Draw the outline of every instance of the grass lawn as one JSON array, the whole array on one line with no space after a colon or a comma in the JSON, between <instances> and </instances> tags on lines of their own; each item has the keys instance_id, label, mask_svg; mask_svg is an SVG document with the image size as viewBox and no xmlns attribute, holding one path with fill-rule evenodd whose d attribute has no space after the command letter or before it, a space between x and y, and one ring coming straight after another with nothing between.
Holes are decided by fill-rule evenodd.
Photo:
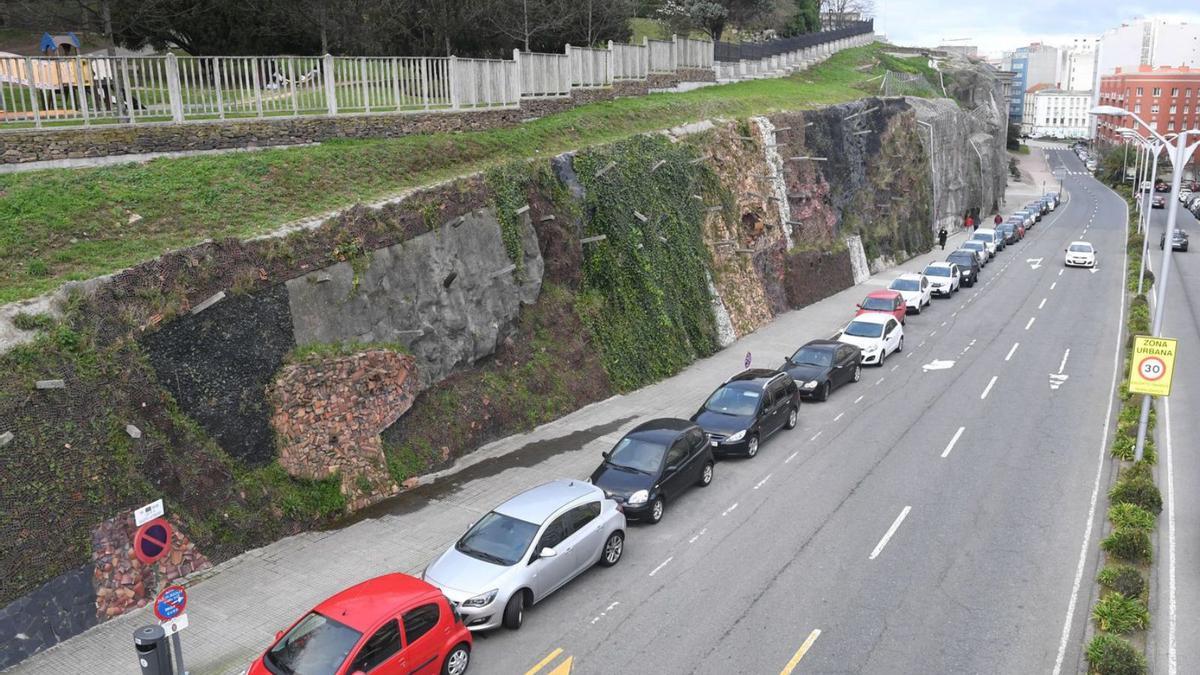
<instances>
[{"instance_id":1,"label":"grass lawn","mask_svg":"<svg viewBox=\"0 0 1200 675\"><path fill-rule=\"evenodd\" d=\"M319 146L150 161L146 163L87 169L62 169L0 175L0 303L31 297L55 288L64 281L89 278L141 262L167 251L211 238L240 237L264 233L292 221L359 202L376 200L400 191L517 158L544 156L692 121L716 117L735 117L822 106L875 94L883 70L876 45L842 51L814 69L787 78L758 80L705 88L681 94L661 94L590 104L515 127L480 132L426 135L395 139L330 141ZM131 213L143 217L137 224L127 225Z\"/></svg>"}]
</instances>

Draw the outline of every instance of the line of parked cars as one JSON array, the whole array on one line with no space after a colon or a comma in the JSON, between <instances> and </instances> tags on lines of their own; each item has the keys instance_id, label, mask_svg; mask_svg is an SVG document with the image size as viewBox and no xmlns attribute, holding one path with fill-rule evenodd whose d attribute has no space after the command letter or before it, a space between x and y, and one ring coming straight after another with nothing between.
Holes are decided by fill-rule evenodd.
<instances>
[{"instance_id":1,"label":"line of parked cars","mask_svg":"<svg viewBox=\"0 0 1200 675\"><path fill-rule=\"evenodd\" d=\"M1000 227L977 229L966 244L918 274L901 274L886 289L870 293L857 307L856 315L832 338L813 340L800 347L777 368L750 368L722 382L689 419L653 419L636 426L606 452L588 480L562 479L539 485L508 499L474 522L455 543L429 564L419 577L392 573L364 581L325 600L286 629L245 672L254 675L348 675L421 672L463 675L470 664L473 632L499 628L520 629L528 609L595 565L611 568L623 558L628 520L658 523L686 490L710 486L718 459L729 457L755 458L768 438L797 426L802 400L826 401L836 389L860 381L864 365L883 365L889 355L903 350L905 319L930 307L934 295L947 297L976 282L983 266L1059 203L1052 193L1021 210Z\"/></svg>"}]
</instances>

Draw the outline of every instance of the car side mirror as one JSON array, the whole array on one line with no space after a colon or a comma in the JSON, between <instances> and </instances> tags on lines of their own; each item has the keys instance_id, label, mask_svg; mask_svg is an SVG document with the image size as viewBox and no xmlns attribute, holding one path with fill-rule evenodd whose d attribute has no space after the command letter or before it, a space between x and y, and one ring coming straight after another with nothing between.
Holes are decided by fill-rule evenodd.
<instances>
[{"instance_id":1,"label":"car side mirror","mask_svg":"<svg viewBox=\"0 0 1200 675\"><path fill-rule=\"evenodd\" d=\"M605 460L610 459L612 453L611 450L607 450L602 452L602 456Z\"/></svg>"},{"instance_id":2,"label":"car side mirror","mask_svg":"<svg viewBox=\"0 0 1200 675\"><path fill-rule=\"evenodd\" d=\"M275 635L275 640L277 641L281 639L284 634L283 631L277 631Z\"/></svg>"},{"instance_id":3,"label":"car side mirror","mask_svg":"<svg viewBox=\"0 0 1200 675\"><path fill-rule=\"evenodd\" d=\"M557 551L552 547L543 547L538 555L538 559L553 558L557 556Z\"/></svg>"},{"instance_id":4,"label":"car side mirror","mask_svg":"<svg viewBox=\"0 0 1200 675\"><path fill-rule=\"evenodd\" d=\"M858 303L854 306L859 309L862 309L863 307L861 303Z\"/></svg>"}]
</instances>

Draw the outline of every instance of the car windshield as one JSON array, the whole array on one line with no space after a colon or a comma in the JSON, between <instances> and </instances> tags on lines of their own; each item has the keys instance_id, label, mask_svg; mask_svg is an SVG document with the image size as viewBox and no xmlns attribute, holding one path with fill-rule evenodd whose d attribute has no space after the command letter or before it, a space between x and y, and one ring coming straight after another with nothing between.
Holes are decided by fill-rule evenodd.
<instances>
[{"instance_id":1,"label":"car windshield","mask_svg":"<svg viewBox=\"0 0 1200 675\"><path fill-rule=\"evenodd\" d=\"M948 261L970 268L973 262L973 254L956 254L948 257Z\"/></svg>"},{"instance_id":2,"label":"car windshield","mask_svg":"<svg viewBox=\"0 0 1200 675\"><path fill-rule=\"evenodd\" d=\"M728 387L722 387L711 396L705 404L705 410L736 416L750 416L756 412L761 392L747 389Z\"/></svg>"},{"instance_id":3,"label":"car windshield","mask_svg":"<svg viewBox=\"0 0 1200 675\"><path fill-rule=\"evenodd\" d=\"M919 290L919 281L908 279L895 279L889 286L890 290L903 291L915 291Z\"/></svg>"},{"instance_id":4,"label":"car windshield","mask_svg":"<svg viewBox=\"0 0 1200 675\"><path fill-rule=\"evenodd\" d=\"M625 437L620 440L607 459L609 464L619 467L633 470L644 473L652 473L658 470L667 447L659 443L637 438Z\"/></svg>"},{"instance_id":5,"label":"car windshield","mask_svg":"<svg viewBox=\"0 0 1200 675\"><path fill-rule=\"evenodd\" d=\"M987 233L975 233L972 239L974 241L980 241L985 242L992 241L994 235Z\"/></svg>"},{"instance_id":6,"label":"car windshield","mask_svg":"<svg viewBox=\"0 0 1200 675\"><path fill-rule=\"evenodd\" d=\"M930 266L925 268L924 273L926 276L949 277L951 276L951 271L949 267L937 266Z\"/></svg>"},{"instance_id":7,"label":"car windshield","mask_svg":"<svg viewBox=\"0 0 1200 675\"><path fill-rule=\"evenodd\" d=\"M846 326L844 333L846 335L860 337L877 338L882 335L883 328L882 324L858 321L854 321Z\"/></svg>"},{"instance_id":8,"label":"car windshield","mask_svg":"<svg viewBox=\"0 0 1200 675\"><path fill-rule=\"evenodd\" d=\"M983 242L975 241L968 241L963 243L963 248L973 250L982 250L984 246Z\"/></svg>"},{"instance_id":9,"label":"car windshield","mask_svg":"<svg viewBox=\"0 0 1200 675\"><path fill-rule=\"evenodd\" d=\"M890 311L894 309L894 302L891 298L869 297L862 302L861 308L865 310L882 311Z\"/></svg>"},{"instance_id":10,"label":"car windshield","mask_svg":"<svg viewBox=\"0 0 1200 675\"><path fill-rule=\"evenodd\" d=\"M492 511L482 518L456 543L456 550L465 554L483 561L505 566L511 566L517 563L527 550L538 530L538 525Z\"/></svg>"},{"instance_id":11,"label":"car windshield","mask_svg":"<svg viewBox=\"0 0 1200 675\"><path fill-rule=\"evenodd\" d=\"M1071 244L1068 249L1072 252L1092 252L1092 246L1089 244L1080 244Z\"/></svg>"},{"instance_id":12,"label":"car windshield","mask_svg":"<svg viewBox=\"0 0 1200 675\"><path fill-rule=\"evenodd\" d=\"M829 350L804 347L797 351L791 358L791 364L798 365L831 366L833 361L833 353Z\"/></svg>"},{"instance_id":13,"label":"car windshield","mask_svg":"<svg viewBox=\"0 0 1200 675\"><path fill-rule=\"evenodd\" d=\"M267 653L264 659L272 671L289 675L332 675L337 672L361 637L360 633L339 622L311 611L285 634Z\"/></svg>"}]
</instances>

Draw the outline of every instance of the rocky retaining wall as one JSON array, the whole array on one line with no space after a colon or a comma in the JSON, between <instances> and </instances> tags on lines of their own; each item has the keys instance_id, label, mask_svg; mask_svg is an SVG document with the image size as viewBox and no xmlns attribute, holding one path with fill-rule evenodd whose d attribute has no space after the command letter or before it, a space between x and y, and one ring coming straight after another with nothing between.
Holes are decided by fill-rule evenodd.
<instances>
[{"instance_id":1,"label":"rocky retaining wall","mask_svg":"<svg viewBox=\"0 0 1200 675\"><path fill-rule=\"evenodd\" d=\"M95 590L95 610L97 618L102 621L149 604L161 589L190 574L210 568L211 564L182 531L177 521L172 521L172 539L170 552L158 562L148 565L143 563L135 556L132 543L137 528L131 511L126 511L100 524L92 533L93 565L93 586Z\"/></svg>"},{"instance_id":2,"label":"rocky retaining wall","mask_svg":"<svg viewBox=\"0 0 1200 675\"><path fill-rule=\"evenodd\" d=\"M284 367L267 393L272 405L271 425L278 440L278 461L290 475L315 480L339 475L349 509L356 510L395 493L399 490L388 471L380 434L410 408L416 395L417 374L414 357L385 350L370 350L348 356L313 360Z\"/></svg>"}]
</instances>

